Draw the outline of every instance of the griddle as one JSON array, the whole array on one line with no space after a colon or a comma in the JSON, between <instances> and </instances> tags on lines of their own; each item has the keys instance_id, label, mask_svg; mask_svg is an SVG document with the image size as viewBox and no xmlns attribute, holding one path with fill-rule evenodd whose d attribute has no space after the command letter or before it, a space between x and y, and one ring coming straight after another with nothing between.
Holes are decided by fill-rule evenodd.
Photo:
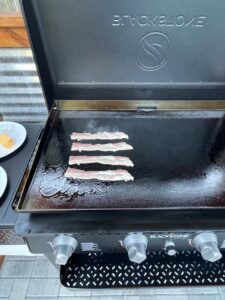
<instances>
[{"instance_id":1,"label":"griddle","mask_svg":"<svg viewBox=\"0 0 225 300\"><path fill-rule=\"evenodd\" d=\"M65 234L76 239L78 244L75 254L61 272L61 282L68 287L87 287L89 281L83 272L93 275L92 283L97 288L103 287L102 276L109 276L109 287L117 286L126 287L127 283L122 282L130 270L132 286L140 287L142 283L138 277L139 272L147 272L132 263L128 265L124 256L123 242L128 234L141 233L148 238L149 261L150 273L154 277L154 260L157 266L156 279L158 283L165 277L165 263L178 272L168 273L172 278L171 284L182 283L183 270L180 266L184 265L192 283L195 278L203 285L212 280L219 283L223 276L207 276L207 282L204 273L205 263L201 264L193 251L190 241L200 232L212 231L217 237L220 246L224 245L225 181L224 148L225 124L224 120L225 102L225 31L220 29L224 26L225 1L204 0L122 0L107 1L103 0L21 0L23 11L49 114L36 156L17 208L20 213L15 228L16 232L24 237L32 253L43 253L53 262L55 258L52 247L55 238ZM71 131L96 132L122 130L129 135L129 142L135 149L117 153L129 157L134 163L134 167L126 169L135 177L133 182L108 182L93 180L71 180L63 177L68 164L71 144L70 137ZM183 250L182 256L166 257L166 242L168 238L173 240L178 251ZM87 164L78 167L85 170L105 170L106 166ZM218 267L207 265L214 273L224 269L224 259ZM194 277L195 262L201 274ZM158 255L154 250L164 252ZM144 285L151 286L149 281Z\"/></svg>"},{"instance_id":2,"label":"griddle","mask_svg":"<svg viewBox=\"0 0 225 300\"><path fill-rule=\"evenodd\" d=\"M25 189L18 205L18 210L24 212L37 212L87 210L133 209L156 208L184 208L225 207L225 168L224 145L225 120L223 111L147 111L143 110L135 111L90 111L60 110L55 107L50 116L51 126L45 128L45 136L39 150ZM132 151L121 151L116 154L130 157L134 164L133 168L126 168L134 177L134 181L128 182L107 182L96 180L76 180L64 178L64 174L68 166L69 157L72 153L70 135L73 131L84 132L117 131L127 132L129 138L128 142L134 147ZM75 166L84 170L96 170L119 169L114 166L103 166L96 164ZM92 152L91 155L101 155L101 152ZM82 152L82 154L90 155L90 153ZM116 155L109 151L108 155Z\"/></svg>"},{"instance_id":3,"label":"griddle","mask_svg":"<svg viewBox=\"0 0 225 300\"><path fill-rule=\"evenodd\" d=\"M80 210L151 209L172 209L224 207L224 191L223 134L223 117L225 106L225 71L224 55L225 51L225 33L222 29L225 4L222 0L212 7L211 0L186 1L171 0L169 6L166 0L132 0L126 1L114 0L106 5L104 0L67 0L63 1L22 0L22 7L47 106L49 110L49 117L35 161L17 209L22 212L63 212ZM127 169L135 178L134 182L117 182L113 183L91 180L86 181L65 179L63 175L67 166L71 143L68 136L74 131L82 131L95 132L103 130L119 130L127 133L134 150L118 153L131 157L135 167ZM105 169L101 165L80 166L86 170ZM144 20L148 19L147 24L140 24Z\"/></svg>"}]
</instances>

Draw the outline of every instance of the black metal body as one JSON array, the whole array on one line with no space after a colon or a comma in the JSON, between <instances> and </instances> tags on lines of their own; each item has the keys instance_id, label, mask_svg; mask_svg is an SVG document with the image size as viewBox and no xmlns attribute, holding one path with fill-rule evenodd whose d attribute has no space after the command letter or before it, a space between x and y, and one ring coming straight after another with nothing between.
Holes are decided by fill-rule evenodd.
<instances>
[{"instance_id":1,"label":"black metal body","mask_svg":"<svg viewBox=\"0 0 225 300\"><path fill-rule=\"evenodd\" d=\"M174 209L170 210L150 209L125 211L119 210L117 212L113 211L104 212L94 211L80 211L68 213L36 214L20 214L16 226L17 233L25 236L42 234L40 235L45 235L49 233L52 235L59 233L86 233L90 232L91 234L112 233L118 232L153 231L161 232L166 231L176 232L189 230L195 232L203 230L224 230L224 216L225 210L215 208L207 209L186 209L180 210Z\"/></svg>"},{"instance_id":2,"label":"black metal body","mask_svg":"<svg viewBox=\"0 0 225 300\"><path fill-rule=\"evenodd\" d=\"M193 0L184 1L176 0L127 0L123 1L85 0L54 0L22 0L23 9L48 108L52 109L18 209L26 212L20 214L15 227L17 233L25 237L27 243L33 253L44 253L53 260L52 239L60 233L72 235L77 238L79 244L77 252L92 252L96 250L106 252L125 252L121 240L130 232L143 232L149 239L148 250L163 250L167 238L174 241L178 249L193 249L190 241L198 231L214 231L218 237L219 247L223 248L225 239L224 160L224 122L223 113L225 106L225 78L224 73L225 33L223 29L225 6L225 1ZM59 192L48 178L50 189L42 186L45 196L40 196L41 173L45 176L48 171L53 172L58 168L59 176L63 175L68 158L70 144L68 137L72 130L83 131L108 127L112 129L127 131L135 150L129 154L136 164L133 170L135 179L133 183L103 184L103 192L96 189L96 182L80 183L81 191L80 195L75 181L71 181L72 195L66 198L61 186ZM110 100L99 113L97 107L102 103L91 104L85 100L103 100ZM130 104L119 105L120 109L116 110L117 105L114 100L125 100ZM70 109L74 101L80 99L75 106L81 109ZM136 100L135 110L131 100ZM125 109L126 116L120 117ZM165 107L174 111L167 112ZM133 108L126 111L126 106ZM159 99L162 103L158 106Z\"/></svg>"}]
</instances>

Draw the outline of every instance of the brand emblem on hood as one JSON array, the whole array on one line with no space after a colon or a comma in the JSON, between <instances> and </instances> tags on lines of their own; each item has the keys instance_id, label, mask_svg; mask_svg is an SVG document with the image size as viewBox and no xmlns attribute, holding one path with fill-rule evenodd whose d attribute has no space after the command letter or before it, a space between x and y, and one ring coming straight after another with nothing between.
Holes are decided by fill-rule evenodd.
<instances>
[{"instance_id":1,"label":"brand emblem on hood","mask_svg":"<svg viewBox=\"0 0 225 300\"><path fill-rule=\"evenodd\" d=\"M141 38L138 44L137 49L137 58L139 66L143 69L150 71L156 70L160 68L166 64L168 60L169 55L170 43L168 36L163 33L159 32L153 32L148 34Z\"/></svg>"}]
</instances>

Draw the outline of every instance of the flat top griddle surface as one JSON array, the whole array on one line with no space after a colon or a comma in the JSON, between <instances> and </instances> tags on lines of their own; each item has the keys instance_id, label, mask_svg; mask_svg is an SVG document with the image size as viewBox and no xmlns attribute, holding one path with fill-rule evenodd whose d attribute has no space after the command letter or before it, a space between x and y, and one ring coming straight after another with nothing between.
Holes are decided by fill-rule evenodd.
<instances>
[{"instance_id":1,"label":"flat top griddle surface","mask_svg":"<svg viewBox=\"0 0 225 300\"><path fill-rule=\"evenodd\" d=\"M31 212L88 209L112 209L153 208L215 207L225 207L225 157L224 153L225 135L225 123L222 112L153 112L149 113L125 112L79 112L63 111L56 114L44 146L41 150L41 155L26 193L20 207L21 211L33 211ZM88 152L73 152L74 155L116 155L127 156L134 162L134 167L125 168L134 176L134 181L126 182L106 182L95 180L74 180L65 178L64 173L68 166L71 144L70 135L73 131L84 132L113 131L123 131L129 135L128 143L132 145L134 149L129 151L120 151L116 153ZM95 164L79 165L76 167L85 170L98 170L117 169L122 167L106 166ZM107 141L95 141L102 143Z\"/></svg>"}]
</instances>

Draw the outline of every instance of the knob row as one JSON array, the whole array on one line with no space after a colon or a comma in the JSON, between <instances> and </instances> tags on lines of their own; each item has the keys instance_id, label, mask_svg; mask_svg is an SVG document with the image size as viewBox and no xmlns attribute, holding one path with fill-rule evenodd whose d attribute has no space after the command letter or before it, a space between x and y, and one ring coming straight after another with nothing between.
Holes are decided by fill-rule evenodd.
<instances>
[{"instance_id":1,"label":"knob row","mask_svg":"<svg viewBox=\"0 0 225 300\"><path fill-rule=\"evenodd\" d=\"M211 262L214 262L220 259L222 255L218 246L216 234L209 232L203 232L195 236L192 241L192 246L196 248L201 254L204 259ZM146 259L147 255L146 253L148 241L147 237L141 233L131 233L124 239L123 243L128 253L129 260L135 263L140 264ZM77 240L74 237L62 234L54 238L52 244L54 251L55 259L55 263L61 265L65 265L70 257L76 249L78 244ZM171 240L166 240L165 245L165 250L168 255L172 256L176 254L175 243Z\"/></svg>"}]
</instances>

